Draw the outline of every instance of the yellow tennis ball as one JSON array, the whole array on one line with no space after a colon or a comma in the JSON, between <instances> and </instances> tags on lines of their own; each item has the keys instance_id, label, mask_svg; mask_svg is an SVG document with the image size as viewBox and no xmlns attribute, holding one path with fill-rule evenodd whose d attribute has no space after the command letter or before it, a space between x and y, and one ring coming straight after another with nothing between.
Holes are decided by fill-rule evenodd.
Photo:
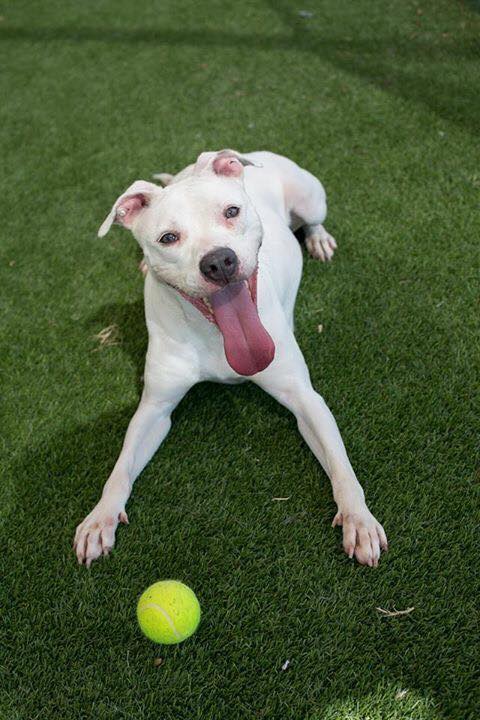
<instances>
[{"instance_id":1,"label":"yellow tennis ball","mask_svg":"<svg viewBox=\"0 0 480 720\"><path fill-rule=\"evenodd\" d=\"M137 610L137 616L140 627L146 637L157 643L166 644L175 644L181 642L193 634L199 625L201 613L199 602L193 590L181 582L174 580L163 580L155 583L145 590L138 601Z\"/></svg>"}]
</instances>

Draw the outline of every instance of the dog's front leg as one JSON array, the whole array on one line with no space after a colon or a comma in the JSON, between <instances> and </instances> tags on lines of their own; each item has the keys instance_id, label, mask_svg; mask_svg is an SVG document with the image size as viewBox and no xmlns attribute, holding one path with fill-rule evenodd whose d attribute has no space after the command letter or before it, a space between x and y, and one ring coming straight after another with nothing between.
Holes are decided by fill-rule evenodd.
<instances>
[{"instance_id":1,"label":"dog's front leg","mask_svg":"<svg viewBox=\"0 0 480 720\"><path fill-rule=\"evenodd\" d=\"M387 540L384 530L371 513L366 504L363 490L356 477L347 455L343 441L334 418L322 397L312 388L306 363L292 334L289 342L278 355L274 364L253 380L295 414L300 432L330 478L338 511L333 521L333 525L343 525L343 547L349 557L355 556L359 563L374 566L378 564L381 549L387 550Z\"/></svg>"},{"instance_id":2,"label":"dog's front leg","mask_svg":"<svg viewBox=\"0 0 480 720\"><path fill-rule=\"evenodd\" d=\"M92 561L103 555L108 555L115 542L115 533L119 522L128 523L125 507L131 492L134 481L151 458L169 431L171 424L170 414L185 392L184 388L176 394L170 391L168 399L160 400L143 397L128 427L122 450L115 466L103 489L102 498L77 528L74 541L74 548L79 562L89 567Z\"/></svg>"}]
</instances>

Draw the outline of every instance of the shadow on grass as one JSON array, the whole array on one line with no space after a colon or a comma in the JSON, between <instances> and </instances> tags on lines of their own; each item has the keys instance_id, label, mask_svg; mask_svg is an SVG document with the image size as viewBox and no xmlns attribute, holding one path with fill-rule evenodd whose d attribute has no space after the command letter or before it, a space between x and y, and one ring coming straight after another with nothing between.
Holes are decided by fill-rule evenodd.
<instances>
[{"instance_id":1,"label":"shadow on grass","mask_svg":"<svg viewBox=\"0 0 480 720\"><path fill-rule=\"evenodd\" d=\"M88 318L85 325L94 333L100 329L114 324L118 327L120 335L120 348L134 365L137 388L139 398L143 389L143 374L148 341L147 329L145 324L144 303L143 298L131 303L114 303L105 305L97 312Z\"/></svg>"},{"instance_id":2,"label":"shadow on grass","mask_svg":"<svg viewBox=\"0 0 480 720\"><path fill-rule=\"evenodd\" d=\"M480 0L466 0L466 4L474 11L478 13L480 13Z\"/></svg>"},{"instance_id":3,"label":"shadow on grass","mask_svg":"<svg viewBox=\"0 0 480 720\"><path fill-rule=\"evenodd\" d=\"M237 564L238 546L242 546L242 531L224 519L240 515L254 544L242 547L238 592L256 576L258 598L265 594L265 577L270 577L282 541L268 528L270 539L262 541L266 528L249 526L259 518L250 513L258 497L240 505L218 481L208 489L208 526L192 495L191 484L195 476L196 453L214 450L215 457L229 457L233 438L217 423L235 424L229 404L233 393L243 402L263 403L266 416L273 410L269 399L250 386L232 389L207 384L196 387L179 406L171 436L141 480L145 489L135 492L129 507L131 527L119 529L114 555L88 571L76 565L71 545L75 526L98 499L102 484L115 461L133 406L103 415L94 422L71 428L27 452L12 469L19 488L16 506L7 521L1 548L5 571L2 586L4 693L15 700L15 715L4 705L4 717L84 717L89 707L96 718L118 717L115 711L122 706L122 717L150 716L144 707L162 701L162 718L186 717L193 700L176 687L186 669L195 679L193 695L201 702L203 682L208 686L215 671L208 663L210 654L218 665L220 654L235 683L239 673L233 672L239 659L229 645L219 651L219 636L225 636L235 649L230 624L221 626L226 592L221 582ZM292 633L299 638L297 665L305 652L310 696L316 696L314 718L338 701L353 712L370 694L379 708L384 701L377 688L389 680L393 704L395 689L405 685L431 709L416 717L438 720L442 689L418 684L417 670L398 654L383 665L376 656L366 671L362 647L389 638L408 644L410 620L402 621L402 628L377 628L378 622L357 626L358 636L340 629L339 645L322 659L322 668L312 667L310 643L301 638L309 635L317 611L314 603L309 616L293 617ZM158 575L195 577L196 586L213 586L202 633L170 659L174 674L167 688L144 669L152 665L151 648L139 635L133 613L137 591ZM335 600L358 614L357 597L373 578L369 570L349 567L339 551L328 559ZM298 568L288 575L288 589L267 592L268 605L283 611L286 595L293 608L318 595L318 579L300 566L315 552L313 548L299 547ZM317 538L331 532L326 523L312 522L305 511L283 523L287 546L297 543L306 544L303 525L310 523ZM265 643L269 635L256 607L248 608L246 628L233 630L249 647L256 623ZM358 665L363 677L361 692L352 684L346 697L340 657ZM193 444L187 421L192 412L202 415L206 436ZM318 494L325 505L331 490L325 482ZM159 508L173 516L159 529ZM240 606L246 601L238 598L232 605L241 617L247 609ZM278 681L278 695L290 694L285 680ZM159 571L157 556L160 547L167 570ZM259 472L268 472L272 456L269 452ZM249 477L244 477L244 498L252 491ZM166 481L165 486L155 481L155 467ZM299 444L292 421L286 431ZM317 500L306 499L310 518ZM141 342L126 351L139 356ZM418 650L416 662L432 662ZM260 662L264 649L250 649ZM229 718L247 716L232 709ZM176 478L185 478L187 489ZM262 438L257 439L257 451L262 445ZM211 551L212 561L203 560ZM251 683L248 674L241 682ZM183 695L185 707L177 701ZM247 442L243 435L236 442ZM352 586L352 572L357 575Z\"/></svg>"},{"instance_id":4,"label":"shadow on grass","mask_svg":"<svg viewBox=\"0 0 480 720\"><path fill-rule=\"evenodd\" d=\"M397 558L397 567L387 558L376 573L349 564L340 551L340 533L333 534L327 523L331 507L331 490L310 453L297 434L292 416L250 383L238 388L204 383L192 389L175 412L173 429L158 455L143 474L129 506L130 528L120 528L115 554L88 572L76 565L71 546L75 526L93 506L114 463L134 407L124 407L31 448L12 468L18 489L16 506L5 523L2 548L5 571L3 580L5 692L15 699L17 717L82 717L100 693L108 710L94 716L113 718L118 704L133 717L137 707L162 700L163 718L181 717L191 698L179 707L182 671L196 678L199 701L212 676L211 657L229 674L229 681L250 684L249 674L239 676L236 670L238 644L252 655L242 662L260 662L270 642L276 647L269 654L277 656L286 639L311 688L308 702L295 686L294 697L303 718L305 709L300 703L315 703L308 717L335 717L336 707L352 718L365 701L370 708L385 708L380 688L387 683L394 709L396 688L407 687L416 704L425 705L419 719L439 720L438 703L449 702L448 688L428 673L432 660L429 645L419 646L429 626L416 629L416 616L390 622L374 616L375 599L387 588L387 596L411 592L407 558ZM151 649L139 635L133 613L134 597L154 576L190 577L195 587L212 588L204 601L207 610L202 632L174 657L168 689L144 669L151 666ZM118 323L123 340L122 348L142 373L146 339L143 331L143 302L105 306L90 321ZM269 497L283 469L282 451L289 457L301 511L273 517L261 510L262 497ZM273 681L259 670L259 688L290 697L289 680ZM336 639L311 636L319 613L324 612ZM222 620L225 597L233 597L230 614L248 617L245 629ZM438 659L437 676L448 678L458 658L450 655ZM267 621L256 606L250 608L241 592L249 588L268 608ZM268 585L282 555L291 556L279 584ZM224 582L235 567L236 591ZM282 612L291 618L290 636L283 627ZM319 594L319 583L332 605L326 606ZM312 649L318 641L322 667ZM157 557L160 547L164 562L159 568ZM392 709L391 718L406 717ZM232 471L234 483L223 480ZM247 716L232 710L231 718ZM250 646L252 632L259 645ZM219 650L219 637L228 638Z\"/></svg>"},{"instance_id":5,"label":"shadow on grass","mask_svg":"<svg viewBox=\"0 0 480 720\"><path fill-rule=\"evenodd\" d=\"M205 30L183 32L175 29L120 29L73 27L41 28L3 27L0 31L0 38L5 41L78 44L87 42L111 44L140 45L145 44L266 51L299 51L318 56L325 62L335 65L345 72L358 76L380 89L427 108L442 118L474 132L479 130L480 103L477 89L457 80L449 80L445 73L439 73L437 67L433 73L429 63L438 63L441 59L470 60L479 58L479 41L455 42L450 38L437 37L437 42L420 38L409 38L399 35L364 39L320 33L308 29L304 22L283 3L271 3L272 8L290 29L289 35L234 34Z\"/></svg>"}]
</instances>

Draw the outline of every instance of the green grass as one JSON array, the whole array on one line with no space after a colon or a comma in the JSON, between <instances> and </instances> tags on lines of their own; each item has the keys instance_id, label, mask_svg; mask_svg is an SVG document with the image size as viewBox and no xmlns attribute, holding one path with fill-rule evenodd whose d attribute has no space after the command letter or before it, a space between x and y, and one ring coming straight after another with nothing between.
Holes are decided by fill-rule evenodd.
<instances>
[{"instance_id":1,"label":"green grass","mask_svg":"<svg viewBox=\"0 0 480 720\"><path fill-rule=\"evenodd\" d=\"M1 720L201 720L478 720L480 712L478 596L479 477L476 473L479 369L478 312L480 154L478 140L479 120L478 3L453 0L334 0L221 2L96 0L15 1L0 10L0 75L2 364L3 435L1 497ZM113 557L87 570L77 566L70 546L76 525L93 505L114 462L139 395L146 342L137 251L131 237L117 229L103 242L95 234L116 195L136 178L148 179L153 171L177 171L205 148L270 149L290 156L323 179L329 199L328 228L340 243L334 262L326 268L307 257L297 308L297 334L316 385L334 411L371 507L388 532L392 549L375 572L352 563L342 553L340 531L329 528L334 509L329 483L297 432L293 417L253 386L198 385L181 403L164 446L139 479L129 505L130 527L120 529ZM140 635L135 618L136 598L149 583L166 576L182 579L197 591L204 613L197 635L177 648L157 649ZM94 335L111 323L118 325L122 343L98 351ZM376 609L413 607L411 615L385 619ZM309 20L298 15L302 8L315 13ZM159 669L152 662L159 654L166 660Z\"/></svg>"}]
</instances>

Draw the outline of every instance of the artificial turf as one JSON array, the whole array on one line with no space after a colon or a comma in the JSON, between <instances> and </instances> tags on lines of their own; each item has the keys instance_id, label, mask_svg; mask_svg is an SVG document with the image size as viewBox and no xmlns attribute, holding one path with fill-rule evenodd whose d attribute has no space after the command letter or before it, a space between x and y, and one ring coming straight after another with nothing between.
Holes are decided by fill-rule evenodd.
<instances>
[{"instance_id":1,"label":"artificial turf","mask_svg":"<svg viewBox=\"0 0 480 720\"><path fill-rule=\"evenodd\" d=\"M18 0L3 5L0 21L0 62L2 364L3 430L1 498L1 720L106 719L477 720L480 714L477 442L479 229L479 5L454 0L243 2L177 0L52 2ZM356 565L342 553L340 531L329 528L334 509L329 483L298 434L294 418L252 384L234 388L205 383L191 391L175 413L172 432L136 484L129 506L130 526L119 530L113 556L87 569L76 564L71 545L75 527L98 499L139 396L146 341L137 250L131 237L118 229L101 242L95 233L116 196L135 179L182 168L205 148L268 149L288 155L323 179L329 199L328 228L340 245L332 265L324 266L307 257L296 312L297 335L316 385L334 411L371 508L389 534L391 550L376 571ZM140 635L135 618L136 598L149 583L166 576L181 579L196 590L204 613L197 635L176 648L156 648ZM96 333L117 325L118 344L100 346ZM415 609L404 616L384 617L378 609Z\"/></svg>"}]
</instances>

